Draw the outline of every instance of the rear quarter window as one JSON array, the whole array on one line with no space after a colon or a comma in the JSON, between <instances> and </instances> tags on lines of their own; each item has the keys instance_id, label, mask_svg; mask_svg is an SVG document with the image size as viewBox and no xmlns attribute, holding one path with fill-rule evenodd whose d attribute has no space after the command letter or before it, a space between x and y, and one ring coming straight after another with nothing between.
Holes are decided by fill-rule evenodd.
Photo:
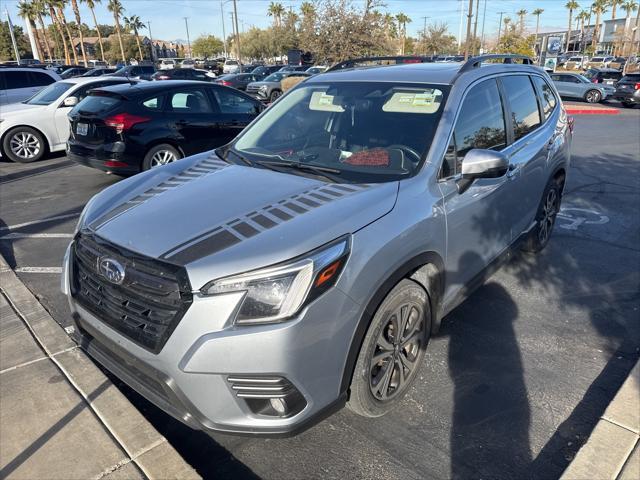
<instances>
[{"instance_id":1,"label":"rear quarter window","mask_svg":"<svg viewBox=\"0 0 640 480\"><path fill-rule=\"evenodd\" d=\"M540 101L542 106L543 113L546 120L551 114L555 108L557 101L553 90L544 79L540 77L534 76L532 78L534 83L538 88Z\"/></svg>"},{"instance_id":2,"label":"rear quarter window","mask_svg":"<svg viewBox=\"0 0 640 480\"><path fill-rule=\"evenodd\" d=\"M51 84L56 80L49 75L45 73L39 72L29 72L30 85L35 86L46 86Z\"/></svg>"},{"instance_id":3,"label":"rear quarter window","mask_svg":"<svg viewBox=\"0 0 640 480\"><path fill-rule=\"evenodd\" d=\"M12 89L27 88L31 86L29 77L28 72L24 71L9 71L5 72L6 86L7 89Z\"/></svg>"}]
</instances>

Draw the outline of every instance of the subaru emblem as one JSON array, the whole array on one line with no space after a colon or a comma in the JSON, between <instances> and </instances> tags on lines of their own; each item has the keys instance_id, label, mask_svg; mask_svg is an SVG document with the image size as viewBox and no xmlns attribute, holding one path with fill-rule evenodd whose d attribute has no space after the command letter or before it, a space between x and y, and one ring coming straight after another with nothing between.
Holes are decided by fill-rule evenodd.
<instances>
[{"instance_id":1,"label":"subaru emblem","mask_svg":"<svg viewBox=\"0 0 640 480\"><path fill-rule=\"evenodd\" d=\"M117 261L111 258L100 258L98 262L98 272L110 282L119 285L123 283L125 276L125 270L123 266Z\"/></svg>"}]
</instances>

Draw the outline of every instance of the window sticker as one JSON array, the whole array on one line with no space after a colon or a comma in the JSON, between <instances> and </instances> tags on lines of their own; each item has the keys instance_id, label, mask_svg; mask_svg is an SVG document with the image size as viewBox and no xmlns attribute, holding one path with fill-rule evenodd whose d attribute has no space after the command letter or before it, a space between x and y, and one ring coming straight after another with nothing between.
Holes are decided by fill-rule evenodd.
<instances>
[{"instance_id":1,"label":"window sticker","mask_svg":"<svg viewBox=\"0 0 640 480\"><path fill-rule=\"evenodd\" d=\"M424 91L404 92L395 92L387 102L383 105L382 110L385 112L408 113L431 114L437 112L442 101L442 91L435 89L429 89Z\"/></svg>"},{"instance_id":2,"label":"window sticker","mask_svg":"<svg viewBox=\"0 0 640 480\"><path fill-rule=\"evenodd\" d=\"M321 111L333 112L337 112L341 113L344 112L344 108L340 105L335 103L335 96L329 95L323 92L317 91L312 93L309 105L310 110Z\"/></svg>"}]
</instances>

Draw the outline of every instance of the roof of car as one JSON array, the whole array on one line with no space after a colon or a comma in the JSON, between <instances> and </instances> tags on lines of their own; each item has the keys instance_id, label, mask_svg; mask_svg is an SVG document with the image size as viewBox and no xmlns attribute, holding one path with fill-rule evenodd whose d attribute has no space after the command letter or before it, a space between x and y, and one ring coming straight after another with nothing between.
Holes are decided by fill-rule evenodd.
<instances>
[{"instance_id":1,"label":"roof of car","mask_svg":"<svg viewBox=\"0 0 640 480\"><path fill-rule=\"evenodd\" d=\"M66 83L81 84L96 82L112 81L116 82L126 80L124 77L100 76L98 77L76 77L60 80Z\"/></svg>"},{"instance_id":2,"label":"roof of car","mask_svg":"<svg viewBox=\"0 0 640 480\"><path fill-rule=\"evenodd\" d=\"M183 86L197 86L201 87L205 86L215 88L215 84L200 81L184 80L173 80L169 82L140 82L133 85L126 83L105 87L102 87L98 90L117 93L125 96L133 94L145 94L163 91ZM112 77L121 79L124 77Z\"/></svg>"},{"instance_id":3,"label":"roof of car","mask_svg":"<svg viewBox=\"0 0 640 480\"><path fill-rule=\"evenodd\" d=\"M379 66L366 66L327 72L313 76L306 82L345 81L392 82L419 83L452 84L461 71L464 64L460 62L438 63L414 63ZM464 73L480 72L484 75L506 71L522 71L531 73L532 69L536 71L543 71L537 67L530 65L495 63L484 63L481 67L468 70Z\"/></svg>"}]
</instances>

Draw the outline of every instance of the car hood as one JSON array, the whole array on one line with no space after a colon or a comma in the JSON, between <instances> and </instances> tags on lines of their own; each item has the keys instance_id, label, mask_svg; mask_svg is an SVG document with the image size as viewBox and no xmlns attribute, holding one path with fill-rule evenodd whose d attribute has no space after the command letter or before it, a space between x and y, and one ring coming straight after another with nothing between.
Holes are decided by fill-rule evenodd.
<instances>
[{"instance_id":1,"label":"car hood","mask_svg":"<svg viewBox=\"0 0 640 480\"><path fill-rule=\"evenodd\" d=\"M0 112L0 118L12 117L17 115L28 114L39 109L45 109L49 105L32 105L21 103L12 103L14 104L3 105Z\"/></svg>"},{"instance_id":2,"label":"car hood","mask_svg":"<svg viewBox=\"0 0 640 480\"><path fill-rule=\"evenodd\" d=\"M375 221L392 210L397 196L398 182L361 185L328 183L317 179L245 166L227 164L211 153L194 156L131 178L104 191L93 198L82 224L102 238L134 252L178 265L186 265L194 290L213 279L278 263L301 255L343 235L352 233Z\"/></svg>"}]
</instances>

